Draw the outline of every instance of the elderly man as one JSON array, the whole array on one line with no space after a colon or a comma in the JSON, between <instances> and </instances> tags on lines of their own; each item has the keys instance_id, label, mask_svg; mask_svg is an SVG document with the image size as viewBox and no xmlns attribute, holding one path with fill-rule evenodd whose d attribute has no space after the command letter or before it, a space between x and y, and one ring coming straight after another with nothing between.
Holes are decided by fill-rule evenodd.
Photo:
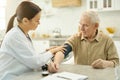
<instances>
[{"instance_id":1,"label":"elderly man","mask_svg":"<svg viewBox=\"0 0 120 80\"><path fill-rule=\"evenodd\" d=\"M96 12L92 11L85 11L82 15L80 19L79 26L79 33L76 34L72 36L64 43L66 50L63 54L63 52L57 52L60 54L56 54L54 58L54 62L48 65L53 67L48 69L52 72L57 72L58 68L59 68L59 64L61 63L65 56L69 54L69 52L73 51L74 56L74 60L75 64L87 65L91 65L94 68L98 68L115 67L119 62L119 60L115 45L114 44L113 40L108 36L104 34L98 30L99 26L99 18Z\"/></svg>"}]
</instances>

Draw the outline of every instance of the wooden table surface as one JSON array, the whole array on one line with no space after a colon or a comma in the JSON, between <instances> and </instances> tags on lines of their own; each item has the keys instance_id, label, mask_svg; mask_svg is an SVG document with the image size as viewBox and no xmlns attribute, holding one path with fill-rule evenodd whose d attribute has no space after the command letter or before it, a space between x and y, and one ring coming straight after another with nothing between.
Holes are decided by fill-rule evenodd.
<instances>
[{"instance_id":1,"label":"wooden table surface","mask_svg":"<svg viewBox=\"0 0 120 80\"><path fill-rule=\"evenodd\" d=\"M115 80L115 68L111 68L101 69L94 69L90 66L82 65L68 64L62 64L60 67L59 73L60 72L65 71L74 73L81 74L88 76L88 80ZM22 75L15 79L16 80L41 80L39 79L43 78L41 74L41 71L36 71L38 72L30 72L22 74Z\"/></svg>"}]
</instances>

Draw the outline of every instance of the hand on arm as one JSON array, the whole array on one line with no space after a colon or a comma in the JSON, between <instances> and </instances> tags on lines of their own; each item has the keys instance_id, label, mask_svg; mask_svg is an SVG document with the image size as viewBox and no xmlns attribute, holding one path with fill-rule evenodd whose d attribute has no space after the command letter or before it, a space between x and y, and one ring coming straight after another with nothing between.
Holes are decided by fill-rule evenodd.
<instances>
[{"instance_id":1,"label":"hand on arm","mask_svg":"<svg viewBox=\"0 0 120 80\"><path fill-rule=\"evenodd\" d=\"M48 71L52 73L58 72L59 66L59 64L55 64L54 62L50 62L48 65Z\"/></svg>"},{"instance_id":2,"label":"hand on arm","mask_svg":"<svg viewBox=\"0 0 120 80\"><path fill-rule=\"evenodd\" d=\"M59 47L57 46L53 46L45 50L48 51L52 49Z\"/></svg>"},{"instance_id":3,"label":"hand on arm","mask_svg":"<svg viewBox=\"0 0 120 80\"><path fill-rule=\"evenodd\" d=\"M110 61L99 59L95 60L91 65L93 68L97 68L100 69L108 67L114 67L114 62L112 61Z\"/></svg>"},{"instance_id":4,"label":"hand on arm","mask_svg":"<svg viewBox=\"0 0 120 80\"><path fill-rule=\"evenodd\" d=\"M64 44L64 50L57 52L54 57L54 62L51 62L49 65L49 71L52 72L57 72L59 68L60 63L61 63L65 56L67 56L69 53L70 52L72 51L72 47L68 44Z\"/></svg>"},{"instance_id":5,"label":"hand on arm","mask_svg":"<svg viewBox=\"0 0 120 80\"><path fill-rule=\"evenodd\" d=\"M57 72L59 70L59 66L63 59L64 59L64 55L63 52L59 51L59 53L58 51L54 57L54 62L51 61L48 65L49 67L48 68L49 72Z\"/></svg>"}]
</instances>

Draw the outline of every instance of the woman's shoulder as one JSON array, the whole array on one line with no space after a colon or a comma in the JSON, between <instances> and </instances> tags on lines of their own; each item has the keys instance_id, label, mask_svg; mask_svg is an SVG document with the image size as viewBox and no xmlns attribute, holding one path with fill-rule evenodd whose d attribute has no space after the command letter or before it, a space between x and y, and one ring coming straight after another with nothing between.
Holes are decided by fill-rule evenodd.
<instances>
[{"instance_id":1,"label":"woman's shoulder","mask_svg":"<svg viewBox=\"0 0 120 80\"><path fill-rule=\"evenodd\" d=\"M8 40L18 39L21 35L21 33L17 27L12 28L9 32L8 31L4 38Z\"/></svg>"}]
</instances>

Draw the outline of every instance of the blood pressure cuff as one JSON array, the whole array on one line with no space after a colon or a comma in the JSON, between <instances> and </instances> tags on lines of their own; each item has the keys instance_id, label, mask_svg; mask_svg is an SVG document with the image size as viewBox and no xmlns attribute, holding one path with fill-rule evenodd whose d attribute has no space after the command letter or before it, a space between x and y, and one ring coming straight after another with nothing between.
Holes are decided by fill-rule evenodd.
<instances>
[{"instance_id":1,"label":"blood pressure cuff","mask_svg":"<svg viewBox=\"0 0 120 80\"><path fill-rule=\"evenodd\" d=\"M67 43L64 44L65 47L63 47L67 50L64 50L64 54L65 58L64 56L65 59L72 50L72 47Z\"/></svg>"}]
</instances>

